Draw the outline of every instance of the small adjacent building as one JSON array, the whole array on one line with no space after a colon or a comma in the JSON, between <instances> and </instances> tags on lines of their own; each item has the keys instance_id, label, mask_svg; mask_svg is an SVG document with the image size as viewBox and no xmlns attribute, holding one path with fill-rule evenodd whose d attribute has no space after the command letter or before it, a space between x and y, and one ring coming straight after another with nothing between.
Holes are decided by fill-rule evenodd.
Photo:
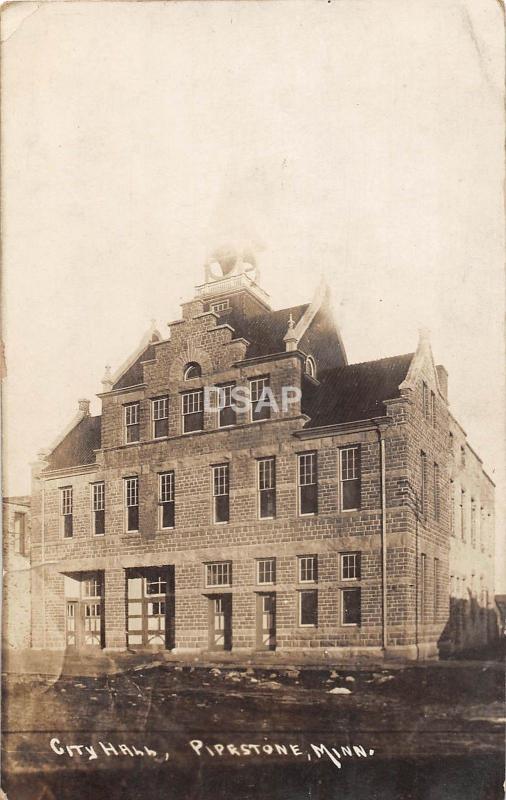
<instances>
[{"instance_id":1,"label":"small adjacent building","mask_svg":"<svg viewBox=\"0 0 506 800\"><path fill-rule=\"evenodd\" d=\"M221 253L206 268L205 281L182 307L182 317L170 323L168 338L152 328L114 376L107 368L100 395L101 415L90 416L88 401L79 401L78 415L33 468L32 543L32 644L38 648L166 649L178 654L209 651L307 653L326 656L389 655L412 658L431 656L496 636L489 611L494 598L493 551L493 485L448 407L446 370L434 362L428 337L423 332L415 352L349 365L326 286L320 285L310 303L274 311L259 283L253 256Z\"/></svg>"},{"instance_id":2,"label":"small adjacent building","mask_svg":"<svg viewBox=\"0 0 506 800\"><path fill-rule=\"evenodd\" d=\"M2 544L3 589L2 600L2 648L28 648L31 644L31 588L30 565L30 522L31 500L30 496L4 497L2 504L3 537Z\"/></svg>"}]
</instances>

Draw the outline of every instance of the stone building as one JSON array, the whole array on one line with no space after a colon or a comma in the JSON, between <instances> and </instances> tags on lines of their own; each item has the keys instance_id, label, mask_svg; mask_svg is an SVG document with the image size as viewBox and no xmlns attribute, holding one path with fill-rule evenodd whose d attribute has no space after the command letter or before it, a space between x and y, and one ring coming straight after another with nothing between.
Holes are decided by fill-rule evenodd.
<instances>
[{"instance_id":1,"label":"stone building","mask_svg":"<svg viewBox=\"0 0 506 800\"><path fill-rule=\"evenodd\" d=\"M4 497L2 505L2 526L3 530L2 549L3 585L2 600L2 644L4 648L27 648L31 645L30 614L31 603L30 590L31 586L30 571L30 496Z\"/></svg>"},{"instance_id":2,"label":"stone building","mask_svg":"<svg viewBox=\"0 0 506 800\"><path fill-rule=\"evenodd\" d=\"M486 608L493 600L493 488L448 409L446 370L434 364L428 337L422 334L415 353L350 365L332 313L327 289L320 285L311 303L274 311L260 286L253 257L222 252L206 268L205 282L182 308L182 318L169 323L170 337L165 339L153 328L114 376L107 368L103 383L101 416L90 416L88 401L79 401L79 414L33 469L32 604L32 646L39 648L165 648L177 653L214 650L300 652L329 656L394 654L410 658L433 655L449 647L458 627L450 623L450 577L471 580L471 567L450 567L450 559L465 561L462 548L470 547L478 516L484 514L487 543L471 552L484 561L475 574L475 603ZM451 537L456 512L450 500L451 482L465 485L470 542ZM461 479L454 452L465 448L469 473ZM459 634L455 646L464 646L468 639ZM483 628L479 636L494 635Z\"/></svg>"}]
</instances>

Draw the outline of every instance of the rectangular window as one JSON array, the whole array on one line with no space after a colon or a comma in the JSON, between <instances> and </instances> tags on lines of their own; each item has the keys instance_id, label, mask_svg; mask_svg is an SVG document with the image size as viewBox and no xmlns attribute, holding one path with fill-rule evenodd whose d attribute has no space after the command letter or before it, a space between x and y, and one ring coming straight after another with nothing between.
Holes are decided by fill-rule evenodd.
<instances>
[{"instance_id":1,"label":"rectangular window","mask_svg":"<svg viewBox=\"0 0 506 800\"><path fill-rule=\"evenodd\" d=\"M216 313L217 313L230 309L230 303L229 299L224 299L224 300L211 304L211 310Z\"/></svg>"},{"instance_id":2,"label":"rectangular window","mask_svg":"<svg viewBox=\"0 0 506 800\"><path fill-rule=\"evenodd\" d=\"M168 436L168 397L161 397L152 400L153 435L154 438L162 438Z\"/></svg>"},{"instance_id":3,"label":"rectangular window","mask_svg":"<svg viewBox=\"0 0 506 800\"><path fill-rule=\"evenodd\" d=\"M212 467L213 495L213 514L215 523L229 522L229 464L223 464Z\"/></svg>"},{"instance_id":4,"label":"rectangular window","mask_svg":"<svg viewBox=\"0 0 506 800\"><path fill-rule=\"evenodd\" d=\"M236 411L233 402L232 392L235 387L234 383L217 387L219 394L219 427L226 427L236 425Z\"/></svg>"},{"instance_id":5,"label":"rectangular window","mask_svg":"<svg viewBox=\"0 0 506 800\"><path fill-rule=\"evenodd\" d=\"M271 415L271 411L269 381L269 377L258 377L250 380L251 421L269 419Z\"/></svg>"},{"instance_id":6,"label":"rectangular window","mask_svg":"<svg viewBox=\"0 0 506 800\"><path fill-rule=\"evenodd\" d=\"M15 512L13 521L14 531L14 548L16 554L25 555L26 549L26 514L23 512Z\"/></svg>"},{"instance_id":7,"label":"rectangular window","mask_svg":"<svg viewBox=\"0 0 506 800\"><path fill-rule=\"evenodd\" d=\"M299 592L299 625L302 626L313 627L317 626L318 618L318 592L315 590L305 590Z\"/></svg>"},{"instance_id":8,"label":"rectangular window","mask_svg":"<svg viewBox=\"0 0 506 800\"><path fill-rule=\"evenodd\" d=\"M203 390L184 393L182 397L183 433L188 433L203 430L204 419L203 406Z\"/></svg>"},{"instance_id":9,"label":"rectangular window","mask_svg":"<svg viewBox=\"0 0 506 800\"><path fill-rule=\"evenodd\" d=\"M348 447L340 449L340 468L341 490L341 506L342 510L356 510L360 508L361 504L361 486L360 463L360 449L358 445L353 447Z\"/></svg>"},{"instance_id":10,"label":"rectangular window","mask_svg":"<svg viewBox=\"0 0 506 800\"><path fill-rule=\"evenodd\" d=\"M92 577L84 580L82 584L82 597L84 598L101 597L102 591L101 582L100 578L96 577Z\"/></svg>"},{"instance_id":11,"label":"rectangular window","mask_svg":"<svg viewBox=\"0 0 506 800\"><path fill-rule=\"evenodd\" d=\"M437 463L434 463L433 468L433 511L435 520L439 522L440 514L439 489L439 467Z\"/></svg>"},{"instance_id":12,"label":"rectangular window","mask_svg":"<svg viewBox=\"0 0 506 800\"><path fill-rule=\"evenodd\" d=\"M64 538L71 538L73 535L73 491L72 487L65 487L60 490L61 515L62 523L62 530Z\"/></svg>"},{"instance_id":13,"label":"rectangular window","mask_svg":"<svg viewBox=\"0 0 506 800\"><path fill-rule=\"evenodd\" d=\"M232 566L231 562L217 562L213 563L205 564L206 587L227 586L231 586L232 582Z\"/></svg>"},{"instance_id":14,"label":"rectangular window","mask_svg":"<svg viewBox=\"0 0 506 800\"><path fill-rule=\"evenodd\" d=\"M300 515L311 514L316 514L318 509L318 494L317 471L317 453L314 452L298 454L298 503Z\"/></svg>"},{"instance_id":15,"label":"rectangular window","mask_svg":"<svg viewBox=\"0 0 506 800\"><path fill-rule=\"evenodd\" d=\"M125 443L139 442L140 438L140 402L136 402L124 406L125 436Z\"/></svg>"},{"instance_id":16,"label":"rectangular window","mask_svg":"<svg viewBox=\"0 0 506 800\"><path fill-rule=\"evenodd\" d=\"M439 559L434 557L434 589L433 606L434 620L436 622L439 608Z\"/></svg>"},{"instance_id":17,"label":"rectangular window","mask_svg":"<svg viewBox=\"0 0 506 800\"><path fill-rule=\"evenodd\" d=\"M258 584L266 585L271 585L275 583L276 579L276 562L275 558L270 558L266 559L257 559L257 580Z\"/></svg>"},{"instance_id":18,"label":"rectangular window","mask_svg":"<svg viewBox=\"0 0 506 800\"><path fill-rule=\"evenodd\" d=\"M486 540L485 532L486 534L485 527L485 511L483 506L481 506L480 511L480 537L479 535L480 542L480 546L481 552L485 552L485 538Z\"/></svg>"},{"instance_id":19,"label":"rectangular window","mask_svg":"<svg viewBox=\"0 0 506 800\"><path fill-rule=\"evenodd\" d=\"M420 557L420 616L422 623L425 618L426 592L426 582L427 578L426 571L426 556L423 552Z\"/></svg>"},{"instance_id":20,"label":"rectangular window","mask_svg":"<svg viewBox=\"0 0 506 800\"><path fill-rule=\"evenodd\" d=\"M173 471L159 474L159 527L163 529L173 528L175 525L175 476Z\"/></svg>"},{"instance_id":21,"label":"rectangular window","mask_svg":"<svg viewBox=\"0 0 506 800\"><path fill-rule=\"evenodd\" d=\"M139 485L139 480L137 476L126 478L124 482L125 486L125 503L126 515L125 524L127 532L137 532L139 529L139 493L138 489Z\"/></svg>"},{"instance_id":22,"label":"rectangular window","mask_svg":"<svg viewBox=\"0 0 506 800\"><path fill-rule=\"evenodd\" d=\"M354 588L352 589L343 589L341 593L342 599L342 625L359 626L361 623L361 588Z\"/></svg>"},{"instance_id":23,"label":"rectangular window","mask_svg":"<svg viewBox=\"0 0 506 800\"><path fill-rule=\"evenodd\" d=\"M451 536L455 537L455 508L456 502L455 491L455 487L453 479L450 479L449 486L449 512L450 532Z\"/></svg>"},{"instance_id":24,"label":"rectangular window","mask_svg":"<svg viewBox=\"0 0 506 800\"><path fill-rule=\"evenodd\" d=\"M465 447L463 446L461 446L460 451L460 456L461 466L465 468L466 460Z\"/></svg>"},{"instance_id":25,"label":"rectangular window","mask_svg":"<svg viewBox=\"0 0 506 800\"><path fill-rule=\"evenodd\" d=\"M298 576L299 582L303 583L316 582L317 580L317 555L311 555L307 556L298 556Z\"/></svg>"},{"instance_id":26,"label":"rectangular window","mask_svg":"<svg viewBox=\"0 0 506 800\"><path fill-rule=\"evenodd\" d=\"M422 516L426 516L426 497L427 475L427 457L425 452L421 451L420 456L420 482L420 512Z\"/></svg>"},{"instance_id":27,"label":"rectangular window","mask_svg":"<svg viewBox=\"0 0 506 800\"><path fill-rule=\"evenodd\" d=\"M93 526L93 531L95 535L105 535L105 484L103 481L98 483L92 484L92 504Z\"/></svg>"},{"instance_id":28,"label":"rectangular window","mask_svg":"<svg viewBox=\"0 0 506 800\"><path fill-rule=\"evenodd\" d=\"M460 509L460 516L461 538L464 542L467 536L466 513L466 492L464 488L461 488Z\"/></svg>"},{"instance_id":29,"label":"rectangular window","mask_svg":"<svg viewBox=\"0 0 506 800\"><path fill-rule=\"evenodd\" d=\"M476 519L476 506L475 499L471 497L471 543L472 547L476 547L476 530L477 526Z\"/></svg>"},{"instance_id":30,"label":"rectangular window","mask_svg":"<svg viewBox=\"0 0 506 800\"><path fill-rule=\"evenodd\" d=\"M275 457L266 457L258 460L258 480L259 502L259 516L262 518L274 518L276 515L276 480Z\"/></svg>"},{"instance_id":31,"label":"rectangular window","mask_svg":"<svg viewBox=\"0 0 506 800\"><path fill-rule=\"evenodd\" d=\"M361 574L361 556L360 552L341 553L341 580L360 580Z\"/></svg>"},{"instance_id":32,"label":"rectangular window","mask_svg":"<svg viewBox=\"0 0 506 800\"><path fill-rule=\"evenodd\" d=\"M422 384L422 394L423 414L426 420L429 418L429 392L428 387L425 381Z\"/></svg>"},{"instance_id":33,"label":"rectangular window","mask_svg":"<svg viewBox=\"0 0 506 800\"><path fill-rule=\"evenodd\" d=\"M435 394L432 390L430 393L430 415L431 423L434 428L436 427L436 398Z\"/></svg>"}]
</instances>

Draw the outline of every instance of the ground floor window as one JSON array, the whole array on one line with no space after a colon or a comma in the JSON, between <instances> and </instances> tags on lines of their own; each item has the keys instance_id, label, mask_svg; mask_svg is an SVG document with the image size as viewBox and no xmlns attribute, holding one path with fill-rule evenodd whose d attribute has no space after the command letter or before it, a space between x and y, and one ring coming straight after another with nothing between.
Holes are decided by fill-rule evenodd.
<instances>
[{"instance_id":1,"label":"ground floor window","mask_svg":"<svg viewBox=\"0 0 506 800\"><path fill-rule=\"evenodd\" d=\"M342 590L342 625L361 625L361 588L351 588Z\"/></svg>"},{"instance_id":2,"label":"ground floor window","mask_svg":"<svg viewBox=\"0 0 506 800\"><path fill-rule=\"evenodd\" d=\"M315 590L305 590L299 592L299 626L316 626L318 621L318 592Z\"/></svg>"}]
</instances>

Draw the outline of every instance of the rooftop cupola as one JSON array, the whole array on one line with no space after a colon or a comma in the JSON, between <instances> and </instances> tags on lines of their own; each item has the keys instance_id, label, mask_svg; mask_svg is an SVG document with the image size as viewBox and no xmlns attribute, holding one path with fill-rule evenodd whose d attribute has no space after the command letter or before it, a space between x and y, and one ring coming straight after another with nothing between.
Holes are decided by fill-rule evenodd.
<instances>
[{"instance_id":1,"label":"rooftop cupola","mask_svg":"<svg viewBox=\"0 0 506 800\"><path fill-rule=\"evenodd\" d=\"M228 298L239 293L246 293L259 303L258 313L270 309L269 296L259 285L259 272L254 244L236 241L226 243L213 250L204 265L205 283L196 287L196 296L205 302L226 296Z\"/></svg>"}]
</instances>

